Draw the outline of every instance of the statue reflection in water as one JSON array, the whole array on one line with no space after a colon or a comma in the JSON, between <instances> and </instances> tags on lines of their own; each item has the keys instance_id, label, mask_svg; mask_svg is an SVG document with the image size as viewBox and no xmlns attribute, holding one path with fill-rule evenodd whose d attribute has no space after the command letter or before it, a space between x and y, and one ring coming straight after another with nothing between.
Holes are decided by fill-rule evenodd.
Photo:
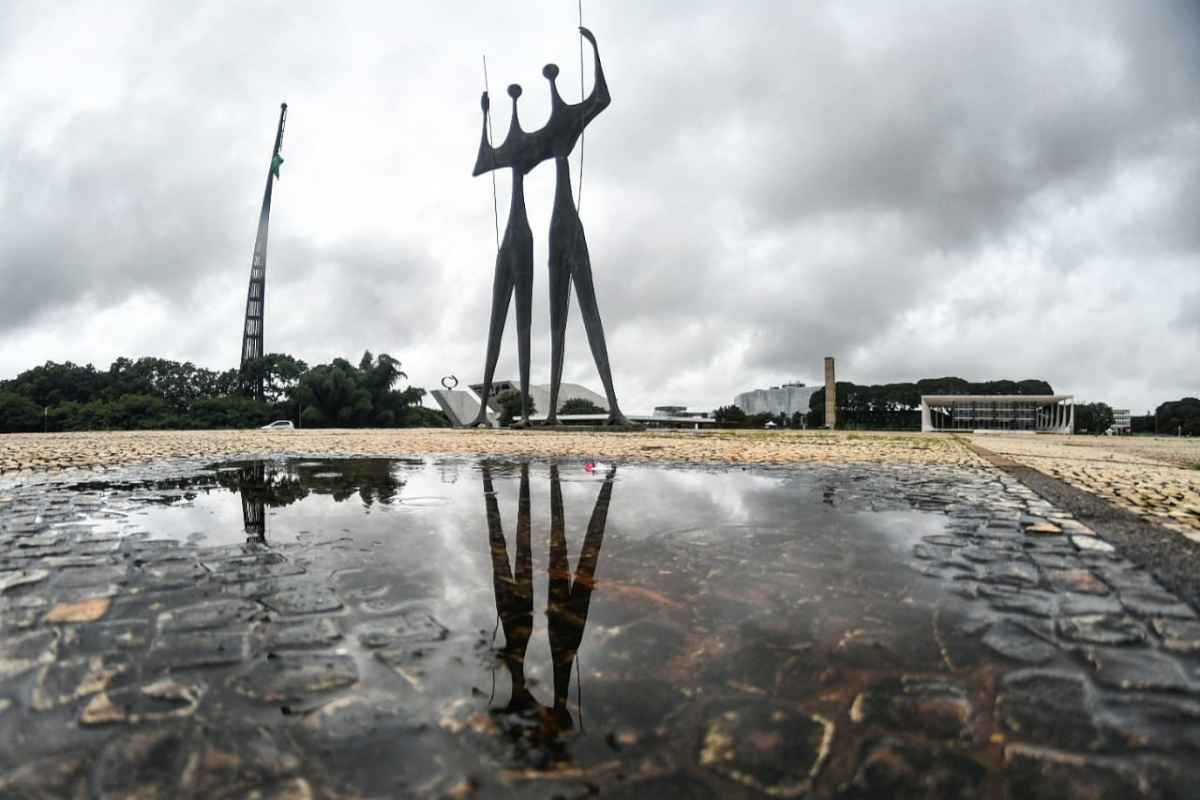
<instances>
[{"instance_id":1,"label":"statue reflection in water","mask_svg":"<svg viewBox=\"0 0 1200 800\"><path fill-rule=\"evenodd\" d=\"M558 466L550 466L551 518L547 613L549 641L553 664L553 705L543 705L531 694L525 679L525 655L533 629L533 582L528 464L521 464L515 546L517 555L511 569L490 467L485 463L482 468L496 607L506 642L498 654L511 676L511 698L501 712L509 718L508 732L522 743L538 747L546 757L554 758L553 746L559 733L571 730L575 726L568 707L570 677L584 631L615 477L615 467L606 474L585 534L576 570L570 570L564 521L563 502Z\"/></svg>"}]
</instances>

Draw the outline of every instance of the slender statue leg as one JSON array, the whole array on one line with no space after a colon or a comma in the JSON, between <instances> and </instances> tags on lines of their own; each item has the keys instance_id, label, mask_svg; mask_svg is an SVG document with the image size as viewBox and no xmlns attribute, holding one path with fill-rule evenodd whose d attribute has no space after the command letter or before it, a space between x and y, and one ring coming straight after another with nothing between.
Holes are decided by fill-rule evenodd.
<instances>
[{"instance_id":1,"label":"slender statue leg","mask_svg":"<svg viewBox=\"0 0 1200 800\"><path fill-rule=\"evenodd\" d=\"M496 366L498 361L502 336L513 291L512 272L508 262L508 248L503 246L497 257L496 268L493 291L493 298L481 397L481 403L478 414L468 427L489 426L487 415L487 400L490 394Z\"/></svg>"},{"instance_id":2,"label":"slender statue leg","mask_svg":"<svg viewBox=\"0 0 1200 800\"><path fill-rule=\"evenodd\" d=\"M552 244L549 274L550 292L551 362L550 407L547 411L546 424L557 424L558 402L562 376L565 346L565 334L569 312L571 270L570 266Z\"/></svg>"},{"instance_id":3,"label":"slender statue leg","mask_svg":"<svg viewBox=\"0 0 1200 800\"><path fill-rule=\"evenodd\" d=\"M573 251L568 254L572 264L572 276L590 346L606 395L609 408L609 423L623 424L627 421L619 408L613 384L602 323L595 294L587 247L580 222L579 232Z\"/></svg>"},{"instance_id":4,"label":"slender statue leg","mask_svg":"<svg viewBox=\"0 0 1200 800\"><path fill-rule=\"evenodd\" d=\"M529 425L529 410L528 406L530 375L530 352L533 275L532 264L532 237L530 236L526 248L519 248L521 262L514 264L514 276L516 303L516 319L518 342L518 357L520 377L522 427Z\"/></svg>"}]
</instances>

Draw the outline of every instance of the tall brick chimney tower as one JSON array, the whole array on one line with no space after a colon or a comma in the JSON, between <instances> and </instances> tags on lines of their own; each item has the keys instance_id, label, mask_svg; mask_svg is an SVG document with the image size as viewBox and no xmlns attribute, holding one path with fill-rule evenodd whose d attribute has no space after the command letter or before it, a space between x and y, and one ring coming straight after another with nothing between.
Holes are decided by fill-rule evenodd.
<instances>
[{"instance_id":1,"label":"tall brick chimney tower","mask_svg":"<svg viewBox=\"0 0 1200 800\"><path fill-rule=\"evenodd\" d=\"M833 357L825 357L824 362L825 390L825 427L831 430L835 429L837 412L835 370Z\"/></svg>"}]
</instances>

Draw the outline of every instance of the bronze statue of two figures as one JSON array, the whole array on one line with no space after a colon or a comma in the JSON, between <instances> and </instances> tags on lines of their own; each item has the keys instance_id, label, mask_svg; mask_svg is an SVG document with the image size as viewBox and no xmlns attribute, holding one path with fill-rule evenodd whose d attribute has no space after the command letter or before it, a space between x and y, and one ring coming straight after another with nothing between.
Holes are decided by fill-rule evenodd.
<instances>
[{"instance_id":1,"label":"bronze statue of two figures","mask_svg":"<svg viewBox=\"0 0 1200 800\"><path fill-rule=\"evenodd\" d=\"M544 160L554 159L556 170L556 186L549 235L549 277L551 340L551 389L546 424L556 424L571 287L574 283L589 343L607 398L610 423L625 423L614 391L602 325L595 294L584 231L572 195L568 158L587 124L611 103L594 36L585 27L579 31L591 44L594 55L595 84L590 95L578 104L565 103L555 85L559 67L550 63L542 71L550 83L552 109L549 121L539 130L527 132L520 128L516 106L522 88L514 83L507 88L512 101L511 126L502 144L493 148L488 137L489 98L486 91L482 95L483 125L480 148L473 172L475 176L500 168L512 169L512 194L507 226L497 254L481 406L473 425L487 425L486 400L490 394L510 302L515 292L522 414L520 424L529 425L528 405L533 264L533 241L524 203L523 177Z\"/></svg>"}]
</instances>

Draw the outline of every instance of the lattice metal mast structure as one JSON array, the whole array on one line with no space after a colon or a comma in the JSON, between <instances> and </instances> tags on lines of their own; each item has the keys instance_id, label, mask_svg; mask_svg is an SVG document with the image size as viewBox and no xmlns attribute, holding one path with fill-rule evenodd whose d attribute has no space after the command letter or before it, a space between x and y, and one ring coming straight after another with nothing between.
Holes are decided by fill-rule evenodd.
<instances>
[{"instance_id":1,"label":"lattice metal mast structure","mask_svg":"<svg viewBox=\"0 0 1200 800\"><path fill-rule=\"evenodd\" d=\"M277 130L263 198L253 255L247 297L240 365L241 378L244 390L253 392L254 398L261 401L264 397L263 375L247 376L247 364L264 355L263 338L265 303L265 273L269 218L274 180L279 177L279 168L283 161L280 153L286 120L287 104L282 102Z\"/></svg>"}]
</instances>

